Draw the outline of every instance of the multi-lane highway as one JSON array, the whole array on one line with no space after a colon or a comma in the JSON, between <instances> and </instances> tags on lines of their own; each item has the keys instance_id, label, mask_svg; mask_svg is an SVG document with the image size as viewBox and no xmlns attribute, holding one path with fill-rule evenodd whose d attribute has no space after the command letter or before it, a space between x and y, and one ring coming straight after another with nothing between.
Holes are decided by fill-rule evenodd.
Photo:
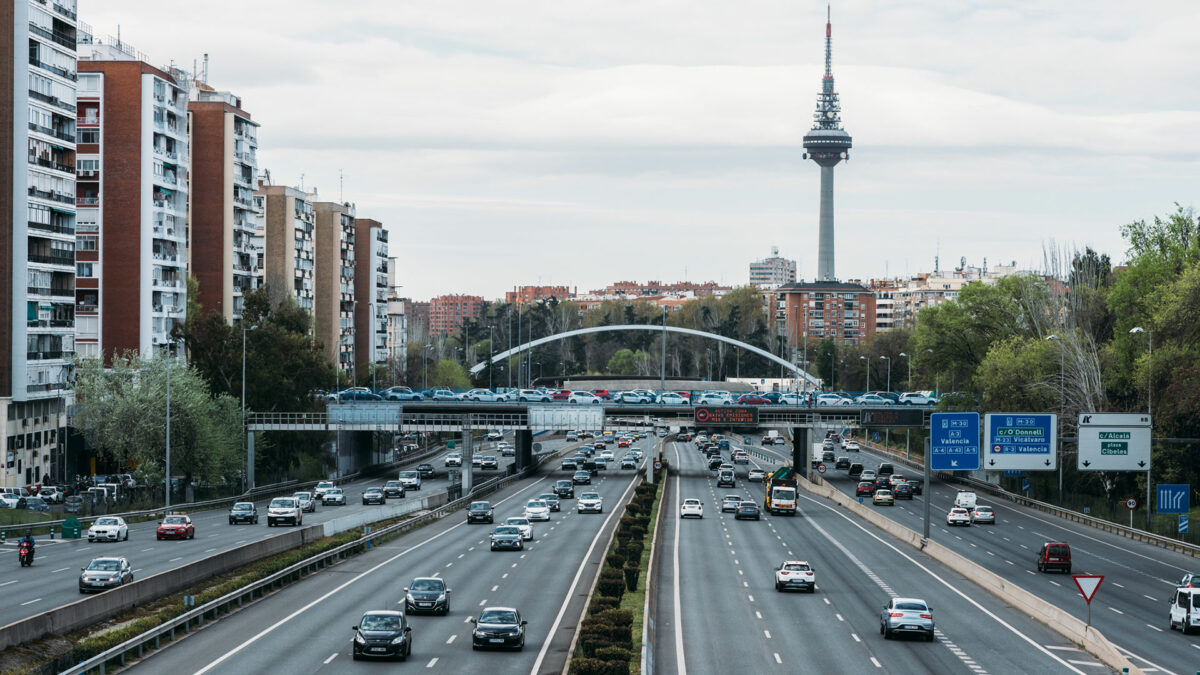
<instances>
[{"instance_id":1,"label":"multi-lane highway","mask_svg":"<svg viewBox=\"0 0 1200 675\"><path fill-rule=\"evenodd\" d=\"M795 517L763 515L763 521L740 521L720 512L721 496L737 493L762 504L762 485L744 481L746 467L738 466L738 488L716 488L714 476L693 443L675 443L665 454L680 471L660 542L664 562L658 590L655 654L657 671L674 673L795 672L997 673L1008 672L1065 673L1103 673L1104 667L1034 619L1009 608L952 571L823 501L801 496L801 514ZM936 641L886 640L879 634L881 609L890 597L920 597L931 605L938 629ZM817 590L814 594L775 591L773 570L782 560L807 560L816 570ZM704 501L704 519L678 519L678 502L692 496Z\"/></svg>"},{"instance_id":2,"label":"multi-lane highway","mask_svg":"<svg viewBox=\"0 0 1200 675\"><path fill-rule=\"evenodd\" d=\"M1087 618L1087 606L1069 575L1037 572L1034 554L1044 541L1067 541L1072 547L1073 574L1105 574L1105 579L1092 603L1091 622L1136 665L1149 672L1194 673L1200 663L1200 640L1168 629L1168 601L1182 574L1200 567L1194 558L1153 547L1004 501L991 499L987 493L979 492L979 503L995 507L997 524L949 528L944 520L960 487L934 480L922 496L898 501L895 507L872 507L911 529L922 531L924 498L930 499L932 525L931 538L1080 618ZM824 476L832 486L853 497L856 482L849 479L846 471L829 469ZM848 453L838 449L836 455L846 455L874 470L884 459L870 452ZM779 450L754 446L755 451L779 459L775 462L755 461L767 468L791 461ZM897 463L897 472L916 478L917 471Z\"/></svg>"},{"instance_id":3,"label":"multi-lane highway","mask_svg":"<svg viewBox=\"0 0 1200 675\"><path fill-rule=\"evenodd\" d=\"M635 471L608 469L591 486L604 498L604 513L577 515L574 500L563 500L561 512L552 513L550 522L534 523L534 537L522 552L489 551L488 538L493 526L467 524L461 511L292 585L166 648L133 668L140 673L241 673L245 672L336 673L375 670L381 664L351 661L352 628L366 609L403 609L404 588L414 576L444 577L450 590L451 612L446 616L411 616L414 667L425 667L430 672L496 672L500 673L561 672L590 581L619 513L618 505L628 499L635 484ZM474 651L471 646L471 619L485 606L517 607L528 622L525 649L519 652ZM522 513L527 500L552 489L553 481L571 477L555 465L552 471L524 480L486 498L494 505L496 522ZM635 443L648 456L657 439L652 437ZM589 488L578 486L576 496Z\"/></svg>"},{"instance_id":4,"label":"multi-lane highway","mask_svg":"<svg viewBox=\"0 0 1200 675\"><path fill-rule=\"evenodd\" d=\"M281 534L287 528L268 528L266 518L266 501L259 501L260 521L258 525L228 525L227 508L190 513L197 534L193 540L155 540L156 521L130 524L128 542L88 543L85 530L83 539L54 539L38 536L35 560L33 567L19 567L16 558L16 541L10 540L1 550L11 553L10 564L0 568L0 587L6 600L0 608L0 626L79 600L78 581L79 569L98 556L122 556L128 559L138 579L181 566L234 547ZM382 485L386 478L378 477L358 480L343 485L347 498L347 506L318 506L316 511L304 514L304 524L309 525L381 507L361 504L361 493L367 487ZM443 453L424 461L432 463L438 473L434 479L424 481L421 490L408 492L406 498L419 500L423 496L445 491L448 484ZM504 474L511 459L503 458L499 471L475 471L476 482ZM545 450L562 449L563 440L544 441ZM484 452L493 444L486 444Z\"/></svg>"}]
</instances>

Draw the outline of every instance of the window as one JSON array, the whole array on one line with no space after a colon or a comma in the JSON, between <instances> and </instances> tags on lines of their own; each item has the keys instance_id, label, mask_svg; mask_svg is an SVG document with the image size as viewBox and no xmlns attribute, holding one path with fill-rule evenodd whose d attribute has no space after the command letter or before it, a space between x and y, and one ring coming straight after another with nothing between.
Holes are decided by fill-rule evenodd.
<instances>
[{"instance_id":1,"label":"window","mask_svg":"<svg viewBox=\"0 0 1200 675\"><path fill-rule=\"evenodd\" d=\"M96 251L98 247L98 236L81 236L77 237L77 250L84 251Z\"/></svg>"},{"instance_id":2,"label":"window","mask_svg":"<svg viewBox=\"0 0 1200 675\"><path fill-rule=\"evenodd\" d=\"M84 278L93 278L93 263L77 263L77 277Z\"/></svg>"},{"instance_id":3,"label":"window","mask_svg":"<svg viewBox=\"0 0 1200 675\"><path fill-rule=\"evenodd\" d=\"M77 171L79 175L94 175L99 169L99 159L77 159Z\"/></svg>"},{"instance_id":4,"label":"window","mask_svg":"<svg viewBox=\"0 0 1200 675\"><path fill-rule=\"evenodd\" d=\"M99 144L99 130L95 129L83 129L79 131L79 143L84 144Z\"/></svg>"}]
</instances>

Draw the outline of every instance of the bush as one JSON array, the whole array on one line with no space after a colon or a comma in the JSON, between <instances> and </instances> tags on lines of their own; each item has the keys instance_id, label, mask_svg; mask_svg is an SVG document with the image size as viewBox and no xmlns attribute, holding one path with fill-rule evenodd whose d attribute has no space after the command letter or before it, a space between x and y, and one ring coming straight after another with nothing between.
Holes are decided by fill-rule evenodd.
<instances>
[{"instance_id":1,"label":"bush","mask_svg":"<svg viewBox=\"0 0 1200 675\"><path fill-rule=\"evenodd\" d=\"M645 510L642 504L635 500L628 503L625 509L626 513L636 517L645 511Z\"/></svg>"},{"instance_id":2,"label":"bush","mask_svg":"<svg viewBox=\"0 0 1200 675\"><path fill-rule=\"evenodd\" d=\"M613 625L628 628L632 626L632 613L628 610L612 609L598 614L596 617L597 622L609 623Z\"/></svg>"},{"instance_id":3,"label":"bush","mask_svg":"<svg viewBox=\"0 0 1200 675\"><path fill-rule=\"evenodd\" d=\"M625 664L627 670L623 671L613 670L613 665L609 662L595 658L575 658L570 662L569 675L615 675L620 672L628 673L628 663Z\"/></svg>"},{"instance_id":4,"label":"bush","mask_svg":"<svg viewBox=\"0 0 1200 675\"><path fill-rule=\"evenodd\" d=\"M620 606L620 598L600 594L598 593L591 598L589 605L589 615L593 616L608 609L614 609Z\"/></svg>"},{"instance_id":5,"label":"bush","mask_svg":"<svg viewBox=\"0 0 1200 675\"><path fill-rule=\"evenodd\" d=\"M640 567L635 564L627 564L623 569L625 582L627 590L634 591L637 589L638 580L640 572Z\"/></svg>"},{"instance_id":6,"label":"bush","mask_svg":"<svg viewBox=\"0 0 1200 675\"><path fill-rule=\"evenodd\" d=\"M622 572L616 569L605 567L602 571L597 585L597 589L601 594L612 597L620 598L623 594L625 586Z\"/></svg>"},{"instance_id":7,"label":"bush","mask_svg":"<svg viewBox=\"0 0 1200 675\"><path fill-rule=\"evenodd\" d=\"M625 564L627 560L626 556L619 552L610 552L606 557L605 561L607 565L620 570Z\"/></svg>"},{"instance_id":8,"label":"bush","mask_svg":"<svg viewBox=\"0 0 1200 675\"><path fill-rule=\"evenodd\" d=\"M628 663L632 657L632 651L618 647L604 647L596 650L594 656L598 659L609 661L619 661Z\"/></svg>"},{"instance_id":9,"label":"bush","mask_svg":"<svg viewBox=\"0 0 1200 675\"><path fill-rule=\"evenodd\" d=\"M647 530L645 525L635 525L630 528L630 533L635 540L640 541L644 539Z\"/></svg>"},{"instance_id":10,"label":"bush","mask_svg":"<svg viewBox=\"0 0 1200 675\"><path fill-rule=\"evenodd\" d=\"M640 565L642 554L644 550L643 544L639 541L632 541L626 548L624 554L626 557L626 562L629 563Z\"/></svg>"},{"instance_id":11,"label":"bush","mask_svg":"<svg viewBox=\"0 0 1200 675\"><path fill-rule=\"evenodd\" d=\"M629 528L636 524L637 519L632 516L622 516L619 520L618 531L622 531L629 532Z\"/></svg>"}]
</instances>

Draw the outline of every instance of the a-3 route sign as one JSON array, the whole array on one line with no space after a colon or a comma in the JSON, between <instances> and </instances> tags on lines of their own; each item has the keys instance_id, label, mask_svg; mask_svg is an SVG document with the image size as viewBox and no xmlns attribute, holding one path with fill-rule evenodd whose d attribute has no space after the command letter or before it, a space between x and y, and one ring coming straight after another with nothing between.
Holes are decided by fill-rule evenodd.
<instances>
[{"instance_id":1,"label":"a-3 route sign","mask_svg":"<svg viewBox=\"0 0 1200 675\"><path fill-rule=\"evenodd\" d=\"M976 470L980 469L980 413L970 412L954 412L952 413L932 413L930 419L930 468L934 471L955 471Z\"/></svg>"},{"instance_id":2,"label":"a-3 route sign","mask_svg":"<svg viewBox=\"0 0 1200 675\"><path fill-rule=\"evenodd\" d=\"M994 413L985 415L984 423L984 470L1055 470L1057 466L1057 414L1009 413Z\"/></svg>"}]
</instances>

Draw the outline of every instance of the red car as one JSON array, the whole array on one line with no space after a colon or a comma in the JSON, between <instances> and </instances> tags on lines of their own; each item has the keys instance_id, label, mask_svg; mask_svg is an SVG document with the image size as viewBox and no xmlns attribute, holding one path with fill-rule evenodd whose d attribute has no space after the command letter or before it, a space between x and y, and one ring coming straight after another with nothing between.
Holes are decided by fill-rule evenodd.
<instances>
[{"instance_id":1,"label":"red car","mask_svg":"<svg viewBox=\"0 0 1200 675\"><path fill-rule=\"evenodd\" d=\"M770 403L770 401L762 396L757 394L744 394L737 399L737 404L744 405L766 405Z\"/></svg>"},{"instance_id":2,"label":"red car","mask_svg":"<svg viewBox=\"0 0 1200 675\"><path fill-rule=\"evenodd\" d=\"M551 395L551 399L555 401L565 401L569 399L571 392L567 390L560 390L554 391Z\"/></svg>"},{"instance_id":3,"label":"red car","mask_svg":"<svg viewBox=\"0 0 1200 675\"><path fill-rule=\"evenodd\" d=\"M864 481L859 483L856 488L856 496L873 496L876 488L874 482Z\"/></svg>"},{"instance_id":4,"label":"red car","mask_svg":"<svg viewBox=\"0 0 1200 675\"><path fill-rule=\"evenodd\" d=\"M622 438L618 440L617 445L618 448L626 448L630 447L630 442L627 438Z\"/></svg>"},{"instance_id":5,"label":"red car","mask_svg":"<svg viewBox=\"0 0 1200 675\"><path fill-rule=\"evenodd\" d=\"M156 539L161 540L166 538L187 539L193 539L195 534L194 526L188 515L167 515L159 524L156 531Z\"/></svg>"},{"instance_id":6,"label":"red car","mask_svg":"<svg viewBox=\"0 0 1200 675\"><path fill-rule=\"evenodd\" d=\"M611 400L611 397L608 391L604 389L596 389L591 391L591 393L600 398L606 400Z\"/></svg>"}]
</instances>

